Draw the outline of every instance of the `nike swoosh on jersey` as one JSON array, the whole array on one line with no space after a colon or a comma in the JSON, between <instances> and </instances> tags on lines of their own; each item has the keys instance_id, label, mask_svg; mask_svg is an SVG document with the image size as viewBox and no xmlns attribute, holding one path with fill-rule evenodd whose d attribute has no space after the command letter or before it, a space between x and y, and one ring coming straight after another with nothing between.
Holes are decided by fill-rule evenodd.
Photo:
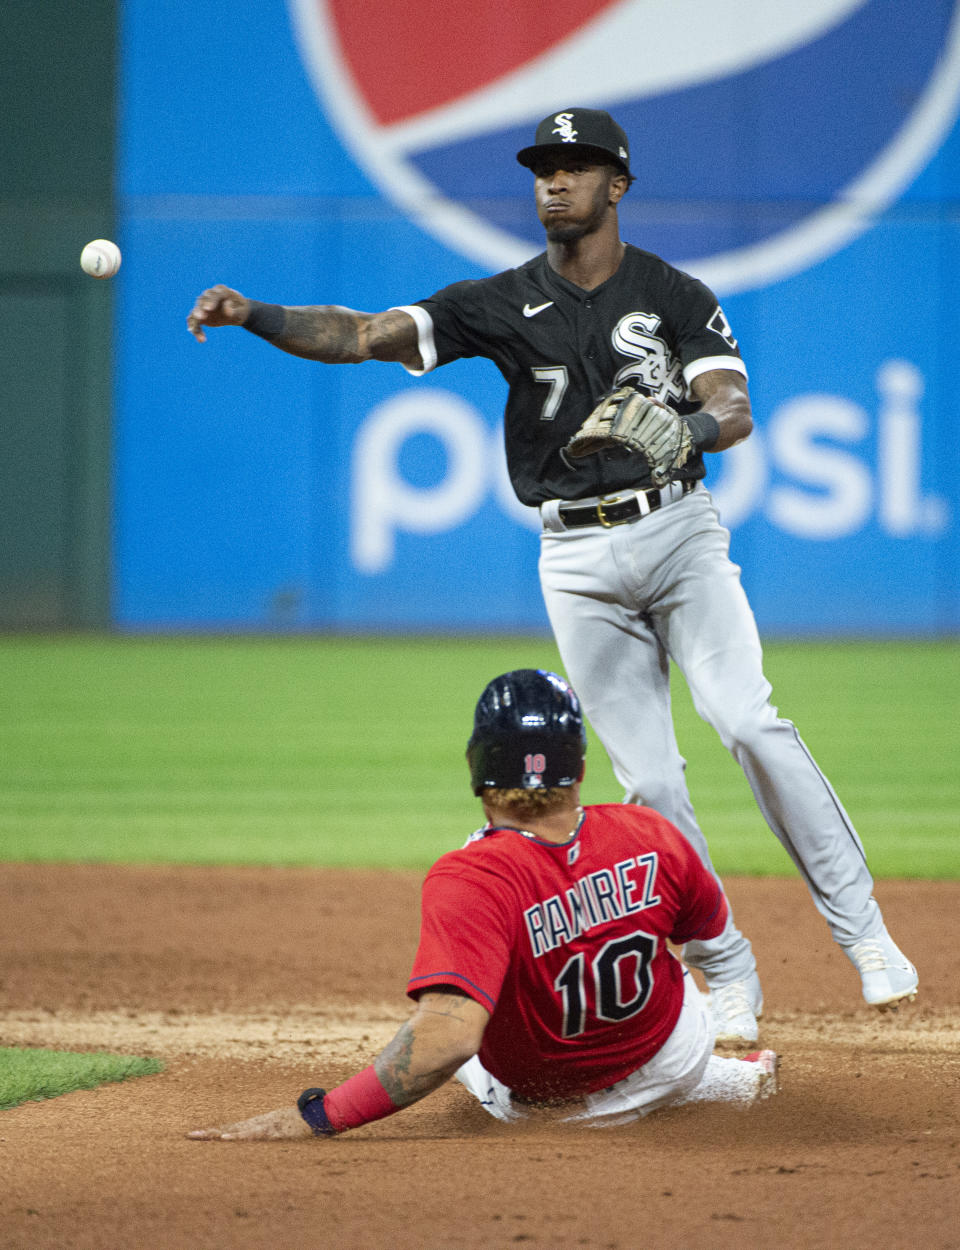
<instances>
[{"instance_id":1,"label":"nike swoosh on jersey","mask_svg":"<svg viewBox=\"0 0 960 1250\"><path fill-rule=\"evenodd\" d=\"M532 317L552 305L555 301L548 301L535 307L531 307L528 302L523 309L523 315L528 318Z\"/></svg>"}]
</instances>

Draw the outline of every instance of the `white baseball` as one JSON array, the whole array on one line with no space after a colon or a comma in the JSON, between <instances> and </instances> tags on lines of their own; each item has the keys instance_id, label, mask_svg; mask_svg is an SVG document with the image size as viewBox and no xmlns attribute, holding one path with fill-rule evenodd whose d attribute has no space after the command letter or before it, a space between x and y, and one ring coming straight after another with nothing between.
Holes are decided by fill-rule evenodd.
<instances>
[{"instance_id":1,"label":"white baseball","mask_svg":"<svg viewBox=\"0 0 960 1250\"><path fill-rule=\"evenodd\" d=\"M81 266L85 273L97 279L106 279L115 275L119 270L121 263L121 252L115 243L106 239L97 239L90 242L83 248L80 259Z\"/></svg>"}]
</instances>

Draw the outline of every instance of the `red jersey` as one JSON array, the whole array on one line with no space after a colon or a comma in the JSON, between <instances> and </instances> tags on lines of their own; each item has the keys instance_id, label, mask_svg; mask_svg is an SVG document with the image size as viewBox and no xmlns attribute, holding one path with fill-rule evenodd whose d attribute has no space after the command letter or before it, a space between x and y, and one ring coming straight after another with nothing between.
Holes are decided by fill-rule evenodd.
<instances>
[{"instance_id":1,"label":"red jersey","mask_svg":"<svg viewBox=\"0 0 960 1250\"><path fill-rule=\"evenodd\" d=\"M679 830L652 809L612 803L587 807L573 840L559 846L513 828L490 827L463 848L440 857L423 884L420 941L407 991L412 998L431 986L456 986L492 1013L478 1056L487 1070L523 1098L577 1098L615 1083L645 1063L661 1048L675 1026L683 1002L683 969L666 944L716 937L724 928L728 909L721 888Z\"/></svg>"}]
</instances>

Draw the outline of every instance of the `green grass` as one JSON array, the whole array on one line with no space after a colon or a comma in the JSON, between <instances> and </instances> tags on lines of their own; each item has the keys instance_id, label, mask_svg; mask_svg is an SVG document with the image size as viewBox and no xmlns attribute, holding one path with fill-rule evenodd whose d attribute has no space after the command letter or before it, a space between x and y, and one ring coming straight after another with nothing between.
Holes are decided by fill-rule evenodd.
<instances>
[{"instance_id":1,"label":"green grass","mask_svg":"<svg viewBox=\"0 0 960 1250\"><path fill-rule=\"evenodd\" d=\"M469 791L463 754L476 697L489 678L511 667L561 666L553 643L545 638L493 638L481 640L295 638L163 639L7 637L0 647L0 859L357 865L422 868L479 824L479 806ZM960 775L955 724L960 684L960 643L770 644L765 663L780 711L793 720L854 818L877 876L960 877ZM791 873L795 870L760 818L741 772L694 712L681 678L676 680L675 715L693 797L720 873ZM619 801L621 795L603 751L591 735L584 797L588 802Z\"/></svg>"},{"instance_id":2,"label":"green grass","mask_svg":"<svg viewBox=\"0 0 960 1250\"><path fill-rule=\"evenodd\" d=\"M99 1085L157 1073L163 1070L163 1064L155 1059L100 1053L78 1053L41 1049L0 1048L0 1111L30 1100L43 1100L80 1089L91 1089Z\"/></svg>"}]
</instances>

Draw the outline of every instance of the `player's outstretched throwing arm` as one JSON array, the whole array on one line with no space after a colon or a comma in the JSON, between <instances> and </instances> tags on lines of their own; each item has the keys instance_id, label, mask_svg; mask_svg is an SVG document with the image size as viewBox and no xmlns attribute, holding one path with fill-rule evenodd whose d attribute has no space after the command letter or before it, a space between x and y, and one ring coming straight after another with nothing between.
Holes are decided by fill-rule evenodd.
<instances>
[{"instance_id":1,"label":"player's outstretched throwing arm","mask_svg":"<svg viewBox=\"0 0 960 1250\"><path fill-rule=\"evenodd\" d=\"M425 1097L448 1081L461 1065L477 1053L490 1015L483 1006L451 988L449 992L425 991L419 999L416 1010L371 1065L330 1092L318 1089L305 1090L297 1105L287 1106L217 1128L194 1130L187 1135L195 1140L274 1140L318 1136L332 1136L389 1115Z\"/></svg>"},{"instance_id":2,"label":"player's outstretched throwing arm","mask_svg":"<svg viewBox=\"0 0 960 1250\"><path fill-rule=\"evenodd\" d=\"M187 327L199 342L206 342L206 329L224 326L240 326L290 354L326 363L358 363L369 360L396 361L416 370L422 368L416 325L408 313L395 309L373 314L361 312L338 306L286 306L250 300L238 292L221 284L209 288L199 296L187 318Z\"/></svg>"}]
</instances>

